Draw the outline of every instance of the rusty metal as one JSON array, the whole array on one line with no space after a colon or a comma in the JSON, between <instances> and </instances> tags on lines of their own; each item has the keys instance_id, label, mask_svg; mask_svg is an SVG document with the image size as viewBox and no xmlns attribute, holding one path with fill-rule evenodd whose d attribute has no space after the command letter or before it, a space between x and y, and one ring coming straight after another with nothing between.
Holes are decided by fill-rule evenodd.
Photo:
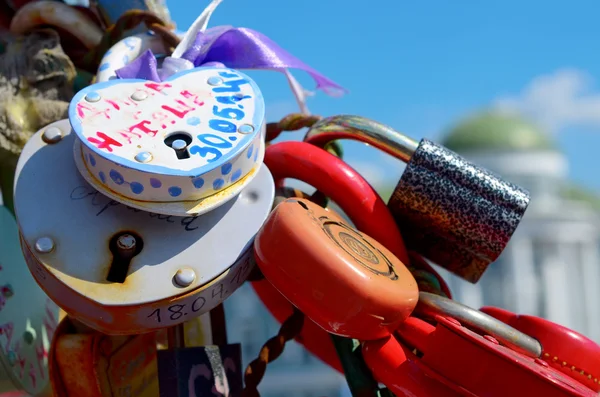
<instances>
[{"instance_id":1,"label":"rusty metal","mask_svg":"<svg viewBox=\"0 0 600 397\"><path fill-rule=\"evenodd\" d=\"M283 322L277 335L266 342L262 347L257 358L251 362L245 370L244 379L245 386L242 392L242 397L260 397L257 387L263 378L267 368L267 364L274 361L283 353L286 343L299 335L303 327L305 317L303 313L295 308L293 313L287 320Z\"/></svg>"},{"instance_id":2,"label":"rusty metal","mask_svg":"<svg viewBox=\"0 0 600 397\"><path fill-rule=\"evenodd\" d=\"M158 389L155 334L151 333L134 336L108 336L93 330L67 317L58 326L49 356L50 375L54 395L62 397L107 397L131 395L143 397L157 397Z\"/></svg>"},{"instance_id":3,"label":"rusty metal","mask_svg":"<svg viewBox=\"0 0 600 397\"><path fill-rule=\"evenodd\" d=\"M296 131L305 128L311 127L323 117L319 116L313 115L308 115L300 113L293 113L286 116L278 122L275 122L267 124L266 137L266 142L269 142L279 137L280 134L285 131Z\"/></svg>"}]
</instances>

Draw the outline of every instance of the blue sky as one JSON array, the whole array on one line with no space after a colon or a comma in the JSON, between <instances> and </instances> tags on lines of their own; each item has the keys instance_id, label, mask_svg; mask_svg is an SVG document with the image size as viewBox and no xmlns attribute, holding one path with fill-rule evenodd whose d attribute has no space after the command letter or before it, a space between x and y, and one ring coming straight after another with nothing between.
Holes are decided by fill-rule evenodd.
<instances>
[{"instance_id":1,"label":"blue sky","mask_svg":"<svg viewBox=\"0 0 600 397\"><path fill-rule=\"evenodd\" d=\"M225 0L212 17L210 26L227 24L257 30L268 36L286 50L348 89L350 93L341 98L333 98L319 92L307 102L312 113L321 115L356 114L383 122L415 138L427 137L438 141L450 126L468 114L506 99L544 125L559 142L571 163L571 178L600 192L600 179L595 174L600 143L600 25L598 19L600 4L596 1L547 1L461 1L413 2L394 0L364 1L318 0L289 1L261 0ZM353 142L345 144L348 161L371 178L374 183L395 183L401 172L400 164L368 147ZM260 86L266 98L268 120L273 121L298 109L284 77L279 72L250 72ZM186 29L209 2L196 0L167 0L172 16L181 31ZM298 71L293 73L308 90L315 86L305 73Z\"/></svg>"}]
</instances>

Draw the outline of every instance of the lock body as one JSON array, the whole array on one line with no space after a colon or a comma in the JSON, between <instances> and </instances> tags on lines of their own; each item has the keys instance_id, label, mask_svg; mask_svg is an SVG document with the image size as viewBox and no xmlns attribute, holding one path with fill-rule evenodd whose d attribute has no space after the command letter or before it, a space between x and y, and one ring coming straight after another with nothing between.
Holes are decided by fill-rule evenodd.
<instances>
[{"instance_id":1,"label":"lock body","mask_svg":"<svg viewBox=\"0 0 600 397\"><path fill-rule=\"evenodd\" d=\"M345 223L340 217L307 200L290 198L284 201L275 208L257 236L255 247L256 260L266 278L293 304L324 329L331 333L363 340L380 338L392 332L412 311L417 304L418 290L416 282L406 267L383 246L373 239L359 232Z\"/></svg>"},{"instance_id":2,"label":"lock body","mask_svg":"<svg viewBox=\"0 0 600 397\"><path fill-rule=\"evenodd\" d=\"M233 198L256 176L264 155L264 102L260 90L250 78L235 70L223 68L196 68L177 73L161 83L126 79L114 79L87 87L76 94L69 105L69 121L81 145L75 147L76 164L87 181L105 194L119 201L125 201L139 208L154 212L183 216L205 213Z\"/></svg>"},{"instance_id":3,"label":"lock body","mask_svg":"<svg viewBox=\"0 0 600 397\"><path fill-rule=\"evenodd\" d=\"M425 397L441 395L456 396L524 396L541 395L553 397L566 396L592 397L597 393L571 377L556 369L543 359L528 357L500 344L496 339L488 335L480 335L463 326L456 319L436 316L434 326L412 316L397 329L397 336L382 340L365 342L363 346L363 357L377 379L386 385L398 396L420 396ZM415 348L419 352L418 356L413 353Z\"/></svg>"},{"instance_id":4,"label":"lock body","mask_svg":"<svg viewBox=\"0 0 600 397\"><path fill-rule=\"evenodd\" d=\"M492 173L468 162L453 152L424 138L408 163L388 205L402 231L407 246L462 278L473 283L477 282L489 264L497 259L515 231L529 203L529 194L517 186L502 180Z\"/></svg>"},{"instance_id":5,"label":"lock body","mask_svg":"<svg viewBox=\"0 0 600 397\"><path fill-rule=\"evenodd\" d=\"M60 323L50 354L50 370L54 395L64 397L101 397L124 396L155 397L159 396L157 373L157 350L155 333L149 333L133 336L108 336L81 326L66 318Z\"/></svg>"},{"instance_id":6,"label":"lock body","mask_svg":"<svg viewBox=\"0 0 600 397\"><path fill-rule=\"evenodd\" d=\"M233 293L245 280L253 266L251 247L255 234L269 214L274 194L273 181L267 168L262 165L256 176L240 195L201 217L177 217L145 212L122 204L103 195L89 185L76 169L73 154L74 134L70 133L68 121L64 120L48 127L59 128L63 133L63 139L50 145L43 141L44 131L38 133L26 144L17 169L15 189L16 207L25 259L36 280L54 301L73 317L93 328L108 334L136 334L178 324L209 311Z\"/></svg>"}]
</instances>

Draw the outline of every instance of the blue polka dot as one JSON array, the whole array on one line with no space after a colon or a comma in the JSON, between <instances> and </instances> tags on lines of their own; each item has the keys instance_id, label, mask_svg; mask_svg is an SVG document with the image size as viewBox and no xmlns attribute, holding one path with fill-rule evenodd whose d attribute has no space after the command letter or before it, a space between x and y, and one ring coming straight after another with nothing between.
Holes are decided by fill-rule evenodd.
<instances>
[{"instance_id":1,"label":"blue polka dot","mask_svg":"<svg viewBox=\"0 0 600 397\"><path fill-rule=\"evenodd\" d=\"M137 182L131 182L130 185L131 191L135 194L139 194L143 192L144 188L142 184Z\"/></svg>"},{"instance_id":2,"label":"blue polka dot","mask_svg":"<svg viewBox=\"0 0 600 397\"><path fill-rule=\"evenodd\" d=\"M109 68L110 66L111 65L107 62L108 63L104 63L99 66L99 71L103 71Z\"/></svg>"},{"instance_id":3,"label":"blue polka dot","mask_svg":"<svg viewBox=\"0 0 600 397\"><path fill-rule=\"evenodd\" d=\"M123 62L124 64L128 64L129 62L129 57L128 55L124 55L123 58Z\"/></svg>"},{"instance_id":4,"label":"blue polka dot","mask_svg":"<svg viewBox=\"0 0 600 397\"><path fill-rule=\"evenodd\" d=\"M99 173L99 177L102 183L106 183L106 178L104 172L100 171Z\"/></svg>"},{"instance_id":5,"label":"blue polka dot","mask_svg":"<svg viewBox=\"0 0 600 397\"><path fill-rule=\"evenodd\" d=\"M200 124L200 119L197 117L191 117L186 120L186 121L188 125L195 126L199 124Z\"/></svg>"},{"instance_id":6,"label":"blue polka dot","mask_svg":"<svg viewBox=\"0 0 600 397\"><path fill-rule=\"evenodd\" d=\"M89 155L89 160L90 164L94 167L96 166L96 161L94 157L90 153Z\"/></svg>"},{"instance_id":7,"label":"blue polka dot","mask_svg":"<svg viewBox=\"0 0 600 397\"><path fill-rule=\"evenodd\" d=\"M109 174L110 177L113 181L115 183L118 185L122 185L124 183L124 179L122 175L118 172L114 170L111 170Z\"/></svg>"},{"instance_id":8,"label":"blue polka dot","mask_svg":"<svg viewBox=\"0 0 600 397\"><path fill-rule=\"evenodd\" d=\"M253 145L251 145L248 150L247 154L247 158L250 159L253 153Z\"/></svg>"},{"instance_id":9,"label":"blue polka dot","mask_svg":"<svg viewBox=\"0 0 600 397\"><path fill-rule=\"evenodd\" d=\"M237 138L238 137L233 136L229 137L229 140L234 141L238 140L237 139Z\"/></svg>"},{"instance_id":10,"label":"blue polka dot","mask_svg":"<svg viewBox=\"0 0 600 397\"><path fill-rule=\"evenodd\" d=\"M177 197L178 196L182 193L182 189L181 188L176 186L173 186L168 189L169 194L173 197Z\"/></svg>"},{"instance_id":11,"label":"blue polka dot","mask_svg":"<svg viewBox=\"0 0 600 397\"><path fill-rule=\"evenodd\" d=\"M162 185L161 181L155 178L150 178L150 185L154 188L160 188Z\"/></svg>"},{"instance_id":12,"label":"blue polka dot","mask_svg":"<svg viewBox=\"0 0 600 397\"><path fill-rule=\"evenodd\" d=\"M195 188L199 189L203 187L204 183L204 179L199 177L193 179L192 182Z\"/></svg>"},{"instance_id":13,"label":"blue polka dot","mask_svg":"<svg viewBox=\"0 0 600 397\"><path fill-rule=\"evenodd\" d=\"M238 170L234 171L231 177L231 181L234 182L238 180L241 177L242 171L241 169L236 169Z\"/></svg>"},{"instance_id":14,"label":"blue polka dot","mask_svg":"<svg viewBox=\"0 0 600 397\"><path fill-rule=\"evenodd\" d=\"M254 162L257 162L259 152L260 151L256 150L254 156Z\"/></svg>"},{"instance_id":15,"label":"blue polka dot","mask_svg":"<svg viewBox=\"0 0 600 397\"><path fill-rule=\"evenodd\" d=\"M232 164L230 163L226 163L221 167L221 171L222 175L226 175L230 173L232 168Z\"/></svg>"},{"instance_id":16,"label":"blue polka dot","mask_svg":"<svg viewBox=\"0 0 600 397\"><path fill-rule=\"evenodd\" d=\"M213 184L213 188L214 190L218 190L222 188L223 187L225 182L223 179L219 178L215 180L214 180Z\"/></svg>"}]
</instances>

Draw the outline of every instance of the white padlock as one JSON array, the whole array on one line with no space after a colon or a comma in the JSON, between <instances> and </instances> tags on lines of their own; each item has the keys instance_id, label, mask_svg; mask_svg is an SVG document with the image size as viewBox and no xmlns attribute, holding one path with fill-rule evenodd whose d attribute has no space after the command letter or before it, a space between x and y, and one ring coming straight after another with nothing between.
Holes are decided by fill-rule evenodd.
<instances>
[{"instance_id":1,"label":"white padlock","mask_svg":"<svg viewBox=\"0 0 600 397\"><path fill-rule=\"evenodd\" d=\"M79 171L87 167L98 170L99 161L93 166L81 151L83 146L66 119L48 126L34 135L25 146L17 167L15 187L15 206L26 262L35 278L53 300L70 315L91 327L107 334L136 334L179 324L209 311L231 295L245 280L253 267L252 248L254 236L268 216L274 197L273 180L268 169L257 160L257 170L254 177L249 179L241 193L203 215L179 217L143 211L113 199L88 183ZM247 149L241 153L245 158L249 158Z\"/></svg>"},{"instance_id":2,"label":"white padlock","mask_svg":"<svg viewBox=\"0 0 600 397\"><path fill-rule=\"evenodd\" d=\"M19 233L14 217L5 206L0 206L0 361L15 387L35 397L52 397L48 371L48 354L53 335L60 317L58 305L52 302L36 282L28 270L20 248Z\"/></svg>"}]
</instances>

